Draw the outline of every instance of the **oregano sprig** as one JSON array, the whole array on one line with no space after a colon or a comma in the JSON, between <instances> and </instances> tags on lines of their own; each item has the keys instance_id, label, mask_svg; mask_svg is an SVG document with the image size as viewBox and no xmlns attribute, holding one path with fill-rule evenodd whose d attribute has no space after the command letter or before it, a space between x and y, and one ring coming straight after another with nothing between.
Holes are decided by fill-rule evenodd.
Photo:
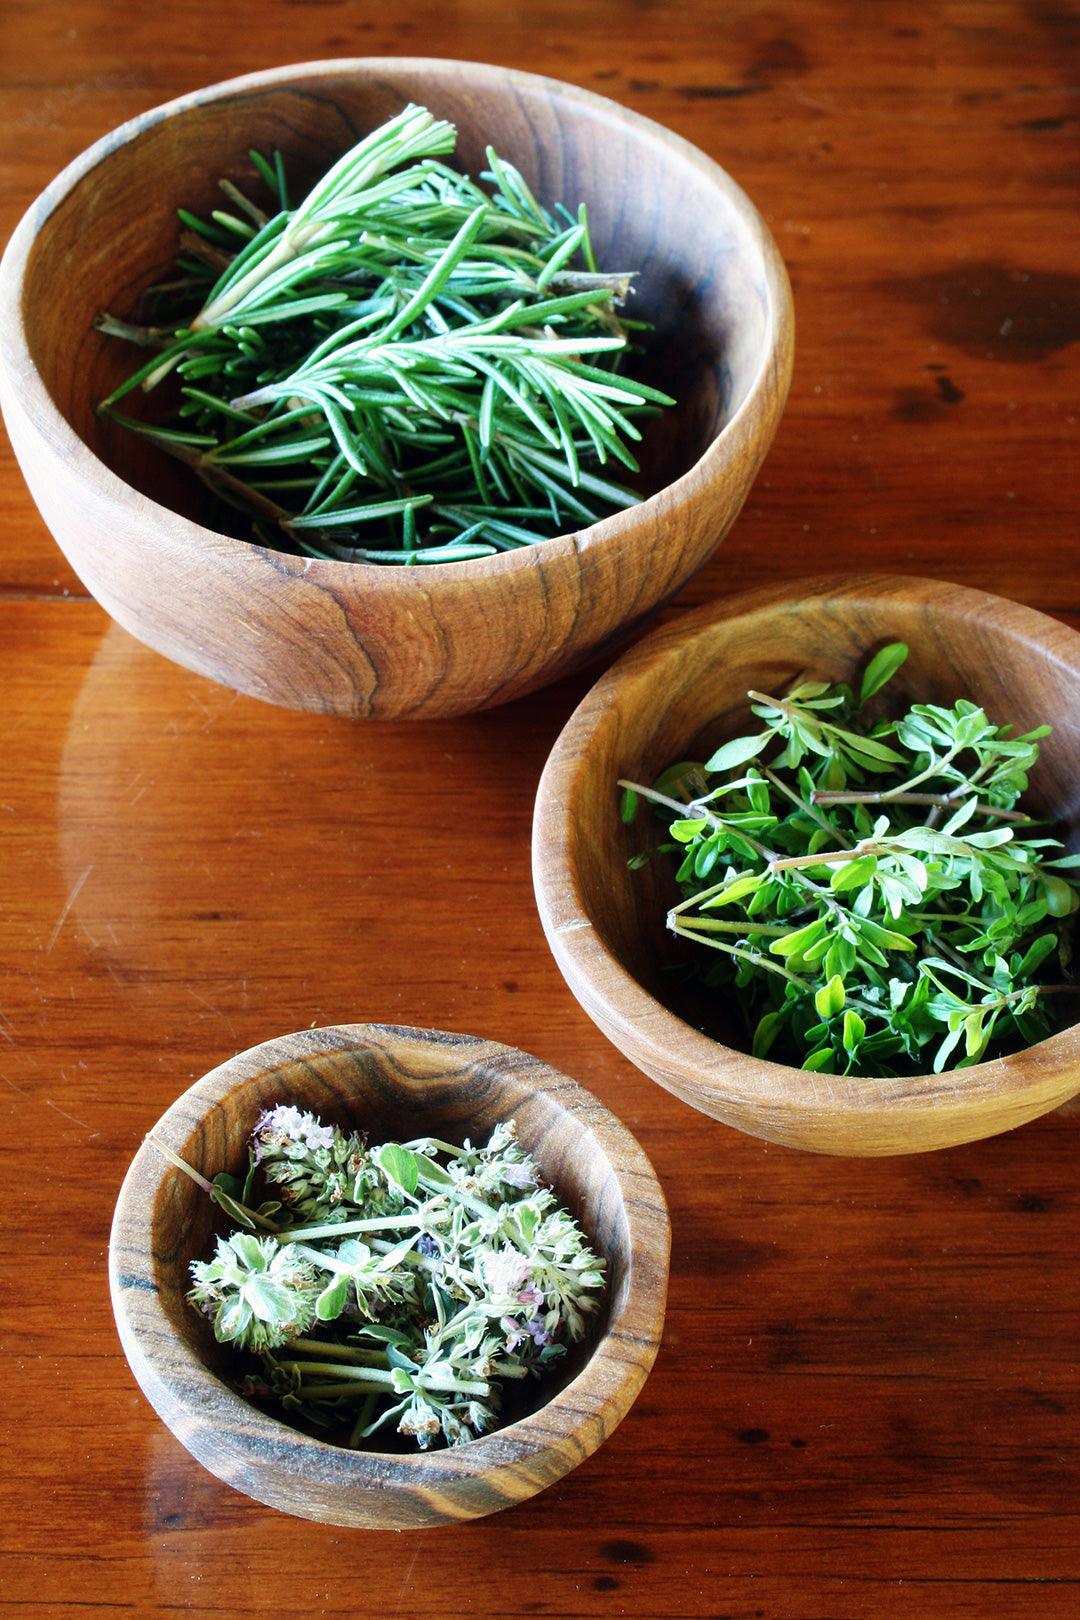
<instances>
[{"instance_id":1,"label":"oregano sprig","mask_svg":"<svg viewBox=\"0 0 1080 1620\"><path fill-rule=\"evenodd\" d=\"M198 1182L238 1227L217 1239L213 1257L193 1262L190 1301L208 1316L218 1340L259 1359L236 1376L241 1392L274 1399L285 1411L360 1444L390 1424L425 1448L441 1438L454 1445L496 1426L504 1384L547 1375L585 1335L603 1295L605 1266L517 1140L513 1120L497 1126L484 1147L429 1139L374 1145L295 1107L281 1105L264 1114L253 1133L246 1178L220 1175L210 1184L159 1142L160 1151Z\"/></svg>"},{"instance_id":2,"label":"oregano sprig","mask_svg":"<svg viewBox=\"0 0 1080 1620\"><path fill-rule=\"evenodd\" d=\"M873 1076L961 1067L1042 1039L1074 1014L1071 931L1080 896L1066 873L1080 864L1017 807L1048 725L1015 738L968 698L951 705L914 704L897 719L869 721L863 707L893 678L908 654L899 642L883 647L867 665L857 696L847 685L804 680L783 696L748 693L760 730L724 743L706 762L675 765L651 786L624 782L623 818L630 820L644 798L668 824L668 841L630 863L638 866L660 852L679 855L676 880L683 897L668 912L668 928L710 953L705 987L738 1005L753 1054L817 1071Z\"/></svg>"}]
</instances>

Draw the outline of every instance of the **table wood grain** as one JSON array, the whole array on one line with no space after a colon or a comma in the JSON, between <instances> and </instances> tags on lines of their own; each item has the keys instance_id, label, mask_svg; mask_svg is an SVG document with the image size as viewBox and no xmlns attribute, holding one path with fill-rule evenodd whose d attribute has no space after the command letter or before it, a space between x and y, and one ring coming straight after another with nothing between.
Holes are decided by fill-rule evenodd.
<instances>
[{"instance_id":1,"label":"table wood grain","mask_svg":"<svg viewBox=\"0 0 1080 1620\"><path fill-rule=\"evenodd\" d=\"M693 1112L625 1063L579 1010L548 954L531 893L529 835L533 793L546 755L591 674L483 716L434 724L371 726L275 710L185 673L135 643L90 601L39 521L5 441L0 452L0 828L1 1445L0 1604L26 1620L114 1613L504 1620L508 1615L968 1620L1080 1616L1080 1315L1075 1288L1080 1112L1057 1113L1004 1137L937 1154L875 1161L825 1160L760 1143ZM59 167L123 119L196 86L263 67L336 55L431 54L500 62L598 89L692 140L734 174L768 218L793 278L797 364L789 406L771 455L733 532L678 605L828 567L928 574L1011 596L1080 626L1077 452L1080 441L1080 6L1071 0L807 1L537 0L529 7L484 0L233 1L42 0L0 8L0 241ZM246 1046L301 1027L363 1020L455 1029L524 1048L593 1089L636 1134L664 1182L674 1230L667 1332L645 1392L610 1442L557 1486L493 1520L416 1533L333 1531L258 1507L200 1470L153 1415L126 1368L109 1311L105 1251L116 1191L143 1133L190 1080Z\"/></svg>"}]
</instances>

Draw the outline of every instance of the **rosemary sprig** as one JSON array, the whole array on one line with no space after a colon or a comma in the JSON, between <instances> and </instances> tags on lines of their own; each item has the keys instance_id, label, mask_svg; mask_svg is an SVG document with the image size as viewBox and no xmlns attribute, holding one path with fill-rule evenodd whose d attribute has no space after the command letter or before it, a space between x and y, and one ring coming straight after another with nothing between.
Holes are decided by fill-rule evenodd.
<instances>
[{"instance_id":1,"label":"rosemary sprig","mask_svg":"<svg viewBox=\"0 0 1080 1620\"><path fill-rule=\"evenodd\" d=\"M512 1121L496 1127L486 1147L458 1146L428 1138L374 1147L293 1107L279 1106L263 1116L253 1134L246 1181L223 1175L210 1184L160 1143L154 1144L207 1191L240 1228L217 1240L213 1258L193 1262L190 1301L209 1317L218 1340L258 1356L257 1371L237 1374L240 1391L274 1399L288 1412L325 1428L341 1428L355 1446L389 1423L427 1448L440 1437L457 1444L496 1425L503 1382L542 1377L583 1337L603 1293L605 1261L597 1256L517 1141ZM267 1196L255 1206L255 1185L261 1182Z\"/></svg>"},{"instance_id":2,"label":"rosemary sprig","mask_svg":"<svg viewBox=\"0 0 1080 1620\"><path fill-rule=\"evenodd\" d=\"M700 971L708 990L734 1000L744 1019L751 1051L810 1070L872 1076L967 1066L1044 1038L1062 1021L1061 996L1079 988L1070 976L1073 919L1080 895L1065 873L1080 864L1016 807L1049 726L1013 738L966 698L951 707L916 703L897 720L869 723L861 711L903 664L908 649L897 642L881 649L865 670L858 698L847 686L805 681L784 696L748 693L763 730L727 742L703 764L679 764L650 786L624 782L623 819L631 819L644 798L668 824L668 841L630 863L637 867L661 852L679 854L677 879L683 898L669 909L668 926L676 935L708 949L712 965Z\"/></svg>"},{"instance_id":3,"label":"rosemary sprig","mask_svg":"<svg viewBox=\"0 0 1080 1620\"><path fill-rule=\"evenodd\" d=\"M347 560L412 564L490 555L588 524L641 498L603 472L609 461L638 472L630 444L641 437L637 421L672 403L667 395L618 372L638 323L619 318L634 275L598 271L583 204L577 215L542 208L514 167L488 149L487 191L443 162L454 150L456 131L422 107L410 106L348 151L294 209L288 206L283 166L250 154L277 207L270 216L229 182L221 182L232 207L204 221L182 210L182 251L173 282L153 296L155 324L141 327L103 314L99 329L155 351L104 401L99 409L190 465L221 504L244 514L250 537L273 547ZM146 422L118 408L136 390L151 392L173 375L179 381L178 417Z\"/></svg>"}]
</instances>

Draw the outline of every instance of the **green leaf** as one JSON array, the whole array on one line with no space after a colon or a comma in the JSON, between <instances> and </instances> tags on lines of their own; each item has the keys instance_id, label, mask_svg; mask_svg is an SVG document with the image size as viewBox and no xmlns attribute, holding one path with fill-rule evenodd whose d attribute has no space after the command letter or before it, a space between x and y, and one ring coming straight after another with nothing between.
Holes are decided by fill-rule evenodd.
<instances>
[{"instance_id":1,"label":"green leaf","mask_svg":"<svg viewBox=\"0 0 1080 1620\"><path fill-rule=\"evenodd\" d=\"M245 1232L233 1233L229 1240L229 1245L240 1259L244 1266L250 1271L261 1272L267 1268L269 1260L259 1239Z\"/></svg>"},{"instance_id":2,"label":"green leaf","mask_svg":"<svg viewBox=\"0 0 1080 1620\"><path fill-rule=\"evenodd\" d=\"M833 936L825 959L824 974L827 980L837 974L843 979L854 968L856 957L855 942L842 933Z\"/></svg>"},{"instance_id":3,"label":"green leaf","mask_svg":"<svg viewBox=\"0 0 1080 1620\"><path fill-rule=\"evenodd\" d=\"M768 782L758 773L752 769L747 774L747 793L752 807L758 814L769 816L771 805Z\"/></svg>"},{"instance_id":4,"label":"green leaf","mask_svg":"<svg viewBox=\"0 0 1080 1620\"><path fill-rule=\"evenodd\" d=\"M266 1274L249 1277L243 1284L243 1297L254 1315L262 1321L269 1323L286 1323L292 1320L294 1313L294 1305L289 1290Z\"/></svg>"},{"instance_id":5,"label":"green leaf","mask_svg":"<svg viewBox=\"0 0 1080 1620\"><path fill-rule=\"evenodd\" d=\"M887 950L910 952L914 951L915 947L911 939L893 930L887 929L868 918L859 920L858 929L862 938L869 941L882 950Z\"/></svg>"},{"instance_id":6,"label":"green leaf","mask_svg":"<svg viewBox=\"0 0 1080 1620\"><path fill-rule=\"evenodd\" d=\"M971 847L977 849L985 849L996 848L1011 842L1013 838L1012 828L1004 827L988 829L980 832L968 834L964 842Z\"/></svg>"},{"instance_id":7,"label":"green leaf","mask_svg":"<svg viewBox=\"0 0 1080 1620\"><path fill-rule=\"evenodd\" d=\"M1063 918L1070 915L1080 907L1080 894L1066 880L1049 873L1043 872L1042 883L1046 897L1047 907L1050 915Z\"/></svg>"},{"instance_id":8,"label":"green leaf","mask_svg":"<svg viewBox=\"0 0 1080 1620\"><path fill-rule=\"evenodd\" d=\"M845 989L843 980L837 974L817 991L814 997L814 1005L820 1017L825 1021L843 1010L845 999Z\"/></svg>"},{"instance_id":9,"label":"green leaf","mask_svg":"<svg viewBox=\"0 0 1080 1620\"><path fill-rule=\"evenodd\" d=\"M949 1057L961 1038L962 1028L949 1031L940 1044L935 1055L933 1067L933 1073L941 1073L947 1066Z\"/></svg>"},{"instance_id":10,"label":"green leaf","mask_svg":"<svg viewBox=\"0 0 1080 1620\"><path fill-rule=\"evenodd\" d=\"M860 1015L851 1008L844 1012L843 1035L843 1045L845 1050L852 1054L856 1052L866 1033L866 1024Z\"/></svg>"},{"instance_id":11,"label":"green leaf","mask_svg":"<svg viewBox=\"0 0 1080 1620\"><path fill-rule=\"evenodd\" d=\"M768 909L774 902L780 890L780 885L774 880L764 880L761 886L753 895L746 909L748 917L756 917Z\"/></svg>"},{"instance_id":12,"label":"green leaf","mask_svg":"<svg viewBox=\"0 0 1080 1620\"><path fill-rule=\"evenodd\" d=\"M829 683L820 681L806 681L795 686L788 692L787 701L791 703L805 705L810 704L812 700L822 698L831 691ZM830 704L835 700L830 699Z\"/></svg>"},{"instance_id":13,"label":"green leaf","mask_svg":"<svg viewBox=\"0 0 1080 1620\"><path fill-rule=\"evenodd\" d=\"M965 1048L967 1057L975 1058L982 1052L986 1044L983 1023L984 1015L980 1012L973 1012L964 1020Z\"/></svg>"},{"instance_id":14,"label":"green leaf","mask_svg":"<svg viewBox=\"0 0 1080 1620\"><path fill-rule=\"evenodd\" d=\"M632 823L636 816L640 802L639 795L631 788L626 788L623 792L620 804L620 813L621 819L624 824Z\"/></svg>"},{"instance_id":15,"label":"green leaf","mask_svg":"<svg viewBox=\"0 0 1080 1620\"><path fill-rule=\"evenodd\" d=\"M874 656L864 670L860 691L859 703L861 707L892 678L908 657L908 648L903 642L895 642L882 647Z\"/></svg>"},{"instance_id":16,"label":"green leaf","mask_svg":"<svg viewBox=\"0 0 1080 1620\"><path fill-rule=\"evenodd\" d=\"M316 1317L322 1321L331 1321L340 1316L348 1301L349 1287L349 1278L347 1273L338 1273L316 1299Z\"/></svg>"},{"instance_id":17,"label":"green leaf","mask_svg":"<svg viewBox=\"0 0 1080 1620\"><path fill-rule=\"evenodd\" d=\"M700 910L712 909L741 900L755 893L766 881L764 873L739 876L702 904Z\"/></svg>"},{"instance_id":18,"label":"green leaf","mask_svg":"<svg viewBox=\"0 0 1080 1620\"><path fill-rule=\"evenodd\" d=\"M759 1021L754 1031L752 1043L752 1055L756 1058L765 1058L783 1028L785 1020L783 1012L774 1011L765 1014Z\"/></svg>"},{"instance_id":19,"label":"green leaf","mask_svg":"<svg viewBox=\"0 0 1080 1620\"><path fill-rule=\"evenodd\" d=\"M768 950L773 954L786 957L800 955L824 935L827 927L825 919L815 919L813 922L785 936L772 940Z\"/></svg>"},{"instance_id":20,"label":"green leaf","mask_svg":"<svg viewBox=\"0 0 1080 1620\"><path fill-rule=\"evenodd\" d=\"M707 818L694 818L692 819L679 819L672 822L669 830L672 837L685 844L690 842L709 826Z\"/></svg>"},{"instance_id":21,"label":"green leaf","mask_svg":"<svg viewBox=\"0 0 1080 1620\"><path fill-rule=\"evenodd\" d=\"M242 1296L235 1296L227 1300L214 1319L214 1334L219 1341L227 1342L241 1338L251 1323L253 1313L250 1306Z\"/></svg>"},{"instance_id":22,"label":"green leaf","mask_svg":"<svg viewBox=\"0 0 1080 1620\"><path fill-rule=\"evenodd\" d=\"M706 878L715 866L719 857L720 845L720 840L717 836L713 836L699 845L695 853L694 862L694 873L697 878L702 879Z\"/></svg>"},{"instance_id":23,"label":"green leaf","mask_svg":"<svg viewBox=\"0 0 1080 1620\"><path fill-rule=\"evenodd\" d=\"M412 1152L411 1156L416 1167L418 1181L429 1188L448 1189L455 1185L453 1179L445 1169L427 1155L419 1152Z\"/></svg>"},{"instance_id":24,"label":"green leaf","mask_svg":"<svg viewBox=\"0 0 1080 1620\"><path fill-rule=\"evenodd\" d=\"M850 861L836 866L830 880L830 886L833 892L841 892L853 888L860 887L872 877L877 870L877 857L871 854L857 857Z\"/></svg>"},{"instance_id":25,"label":"green leaf","mask_svg":"<svg viewBox=\"0 0 1080 1620\"><path fill-rule=\"evenodd\" d=\"M387 1178L399 1186L409 1195L415 1192L418 1182L418 1165L413 1154L396 1143L385 1143L375 1150L374 1156Z\"/></svg>"},{"instance_id":26,"label":"green leaf","mask_svg":"<svg viewBox=\"0 0 1080 1620\"><path fill-rule=\"evenodd\" d=\"M759 757L773 737L774 732L770 730L756 736L744 736L733 739L716 750L705 763L705 770L714 773L728 771Z\"/></svg>"},{"instance_id":27,"label":"green leaf","mask_svg":"<svg viewBox=\"0 0 1080 1620\"><path fill-rule=\"evenodd\" d=\"M222 1187L215 1184L211 1189L210 1196L212 1201L220 1207L233 1220L241 1226L251 1231L255 1230L257 1224L246 1210Z\"/></svg>"},{"instance_id":28,"label":"green leaf","mask_svg":"<svg viewBox=\"0 0 1080 1620\"><path fill-rule=\"evenodd\" d=\"M1016 981L1021 982L1030 977L1057 948L1057 934L1047 933L1038 937L1030 946L1015 971L1013 976Z\"/></svg>"}]
</instances>

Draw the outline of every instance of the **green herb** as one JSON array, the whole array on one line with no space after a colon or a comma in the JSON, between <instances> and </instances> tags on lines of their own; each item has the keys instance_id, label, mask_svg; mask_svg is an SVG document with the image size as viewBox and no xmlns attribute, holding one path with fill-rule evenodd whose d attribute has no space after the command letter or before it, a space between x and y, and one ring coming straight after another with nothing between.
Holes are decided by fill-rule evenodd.
<instances>
[{"instance_id":1,"label":"green herb","mask_svg":"<svg viewBox=\"0 0 1080 1620\"><path fill-rule=\"evenodd\" d=\"M651 802L668 824L670 839L659 849L680 856L677 879L683 898L668 911L667 925L675 934L713 952L705 986L740 1009L753 1054L823 1072L878 1076L967 1066L1045 1038L1057 1026L1061 994L1078 989L1070 977L1072 921L1080 896L1064 872L1080 864L1016 808L1048 725L1014 739L968 699L949 707L915 703L900 718L869 723L861 711L904 662L908 648L898 643L883 647L866 667L858 697L846 686L804 681L782 697L748 693L762 730L727 742L705 762L676 764L650 787L624 782L623 819L631 820L641 798ZM659 851L632 860L638 867Z\"/></svg>"},{"instance_id":2,"label":"green herb","mask_svg":"<svg viewBox=\"0 0 1080 1620\"><path fill-rule=\"evenodd\" d=\"M217 1238L214 1258L193 1262L190 1300L209 1317L218 1340L259 1355L259 1370L239 1380L242 1393L275 1398L286 1412L322 1427L346 1428L349 1444L356 1446L390 1423L425 1449L441 1436L453 1446L495 1426L504 1384L547 1374L582 1340L603 1292L605 1267L517 1141L513 1121L497 1126L485 1148L426 1139L368 1147L364 1140L284 1104L263 1115L253 1134L246 1183L223 1174L210 1184L159 1142L161 1152L200 1183L243 1229ZM260 1178L270 1196L255 1207L249 1202Z\"/></svg>"},{"instance_id":3,"label":"green herb","mask_svg":"<svg viewBox=\"0 0 1080 1620\"><path fill-rule=\"evenodd\" d=\"M289 208L282 162L249 155L275 200L270 218L228 181L220 182L233 207L203 221L182 210L181 254L173 281L153 292L157 325L137 326L104 314L98 328L156 350L99 408L192 467L221 503L243 512L251 538L278 549L364 562L411 564L485 556L585 526L641 498L608 476L608 463L639 471L627 442L642 437L635 421L673 402L662 392L617 373L633 331L644 327L615 313L630 292L633 274L598 271L583 203L576 214L541 207L516 169L488 148L487 191L441 161L455 149L456 131L421 107L410 106L344 155L296 208ZM151 391L173 376L179 380L179 417L163 422L137 420L116 408L134 390Z\"/></svg>"}]
</instances>

